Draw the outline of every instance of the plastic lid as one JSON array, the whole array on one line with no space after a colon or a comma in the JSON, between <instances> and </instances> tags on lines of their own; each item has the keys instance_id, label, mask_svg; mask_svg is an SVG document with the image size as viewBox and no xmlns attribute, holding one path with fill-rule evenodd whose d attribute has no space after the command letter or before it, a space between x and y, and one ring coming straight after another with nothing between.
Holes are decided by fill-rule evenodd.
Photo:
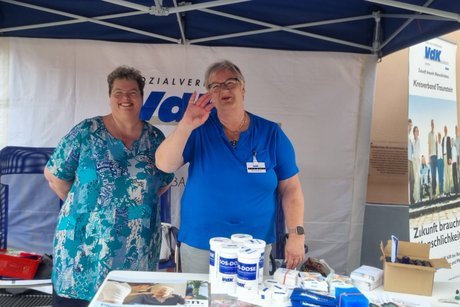
<instances>
[{"instance_id":1,"label":"plastic lid","mask_svg":"<svg viewBox=\"0 0 460 307\"><path fill-rule=\"evenodd\" d=\"M256 249L246 248L240 248L238 252L238 258L251 259L253 259L258 262L260 258L261 254L261 252L260 251Z\"/></svg>"},{"instance_id":2,"label":"plastic lid","mask_svg":"<svg viewBox=\"0 0 460 307\"><path fill-rule=\"evenodd\" d=\"M219 251L221 256L230 255L235 257L236 259L237 255L237 254L240 248L237 244L231 243L225 243L221 245L220 244Z\"/></svg>"},{"instance_id":3,"label":"plastic lid","mask_svg":"<svg viewBox=\"0 0 460 307\"><path fill-rule=\"evenodd\" d=\"M214 237L209 240L210 247L216 247L221 245L222 244L227 243L231 243L231 240L229 238L223 237Z\"/></svg>"},{"instance_id":4,"label":"plastic lid","mask_svg":"<svg viewBox=\"0 0 460 307\"><path fill-rule=\"evenodd\" d=\"M266 243L264 240L258 239L251 239L244 242L244 246L251 248L261 249L265 249Z\"/></svg>"},{"instance_id":5,"label":"plastic lid","mask_svg":"<svg viewBox=\"0 0 460 307\"><path fill-rule=\"evenodd\" d=\"M252 235L246 234L232 234L231 236L231 240L238 243L244 242L253 238Z\"/></svg>"}]
</instances>

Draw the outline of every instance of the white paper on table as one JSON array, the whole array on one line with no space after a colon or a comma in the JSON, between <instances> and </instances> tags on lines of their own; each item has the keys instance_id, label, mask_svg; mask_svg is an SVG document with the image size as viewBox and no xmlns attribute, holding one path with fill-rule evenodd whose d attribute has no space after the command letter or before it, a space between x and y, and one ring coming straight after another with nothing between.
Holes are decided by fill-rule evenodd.
<instances>
[{"instance_id":1,"label":"white paper on table","mask_svg":"<svg viewBox=\"0 0 460 307\"><path fill-rule=\"evenodd\" d=\"M392 303L400 307L431 307L431 303L427 299L415 297L410 297L406 295L402 294L393 293L389 294L386 293L382 294L383 293L375 294L370 293L366 294L367 299L368 297L369 302L374 304L378 306L381 306L386 303Z\"/></svg>"}]
</instances>

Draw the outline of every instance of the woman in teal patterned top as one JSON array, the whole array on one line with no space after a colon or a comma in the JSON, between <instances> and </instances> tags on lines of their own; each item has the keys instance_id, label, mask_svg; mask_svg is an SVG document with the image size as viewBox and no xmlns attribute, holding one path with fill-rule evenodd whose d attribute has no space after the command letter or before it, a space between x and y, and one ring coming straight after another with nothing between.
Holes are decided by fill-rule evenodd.
<instances>
[{"instance_id":1,"label":"woman in teal patterned top","mask_svg":"<svg viewBox=\"0 0 460 307\"><path fill-rule=\"evenodd\" d=\"M114 70L108 77L111 114L86 119L79 123L60 141L46 167L44 173L51 187L64 202L59 216L54 243L54 260L52 277L54 289L54 307L67 306L87 306L110 270L136 270L151 271L156 269L158 263L161 240L160 229L159 196L169 188L174 175L162 172L155 167L155 151L164 138L163 132L148 123L140 120L139 115L142 105L145 80L137 69L123 66Z\"/></svg>"}]
</instances>

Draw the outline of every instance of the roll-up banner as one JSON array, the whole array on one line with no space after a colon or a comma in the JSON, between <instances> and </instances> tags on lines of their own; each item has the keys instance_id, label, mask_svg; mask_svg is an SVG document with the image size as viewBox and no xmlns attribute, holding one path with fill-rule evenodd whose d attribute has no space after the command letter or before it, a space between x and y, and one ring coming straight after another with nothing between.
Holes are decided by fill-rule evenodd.
<instances>
[{"instance_id":1,"label":"roll-up banner","mask_svg":"<svg viewBox=\"0 0 460 307\"><path fill-rule=\"evenodd\" d=\"M408 139L408 200L410 204L409 214L410 218L410 237L412 242L427 243L431 245L431 258L446 258L453 268L440 270L435 275L435 279L445 281L460 280L460 158L460 142L458 126L456 92L456 44L440 39L433 39L411 47L409 51Z\"/></svg>"}]
</instances>

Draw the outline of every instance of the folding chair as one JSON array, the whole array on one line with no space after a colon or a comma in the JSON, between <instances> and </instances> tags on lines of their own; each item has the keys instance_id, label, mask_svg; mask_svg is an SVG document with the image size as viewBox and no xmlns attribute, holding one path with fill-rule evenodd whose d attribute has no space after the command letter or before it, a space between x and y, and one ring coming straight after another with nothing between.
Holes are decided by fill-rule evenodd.
<instances>
[{"instance_id":1,"label":"folding chair","mask_svg":"<svg viewBox=\"0 0 460 307\"><path fill-rule=\"evenodd\" d=\"M161 195L160 200L160 210L162 233L162 243L161 247L160 254L159 270L170 271L178 271L177 262L176 257L177 259L176 253L178 253L177 244L178 246L178 230L175 226L171 225L171 192L169 188L166 192Z\"/></svg>"}]
</instances>

